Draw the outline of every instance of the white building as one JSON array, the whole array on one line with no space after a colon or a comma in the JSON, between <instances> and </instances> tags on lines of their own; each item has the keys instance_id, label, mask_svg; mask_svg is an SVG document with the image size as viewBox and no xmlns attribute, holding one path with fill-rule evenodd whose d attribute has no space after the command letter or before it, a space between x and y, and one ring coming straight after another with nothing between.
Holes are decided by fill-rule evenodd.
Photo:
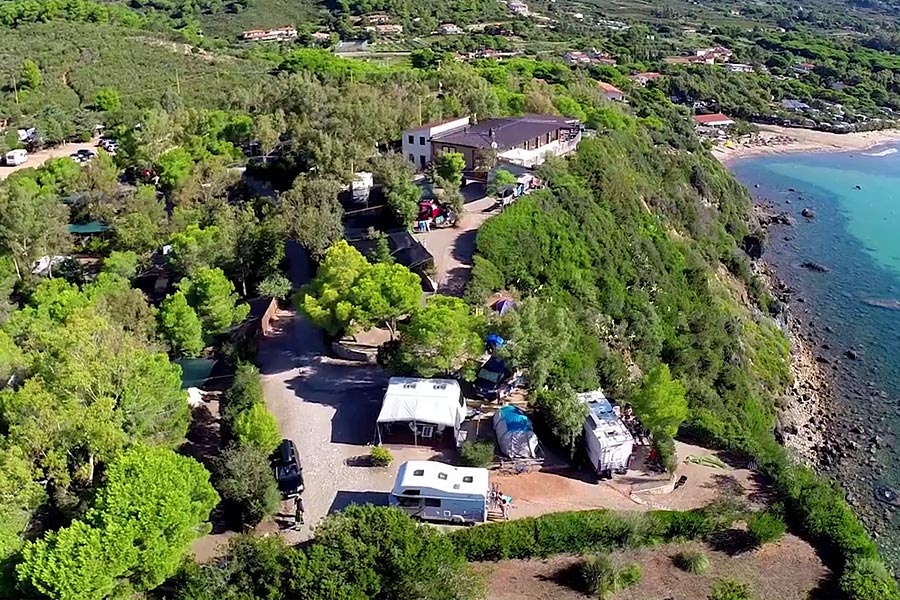
<instances>
[{"instance_id":1,"label":"white building","mask_svg":"<svg viewBox=\"0 0 900 600\"><path fill-rule=\"evenodd\" d=\"M463 128L469 124L469 117L463 117L450 120L431 123L416 128L404 131L402 141L402 154L419 170L423 169L431 162L433 154L430 141L432 137L451 130Z\"/></svg>"},{"instance_id":2,"label":"white building","mask_svg":"<svg viewBox=\"0 0 900 600\"><path fill-rule=\"evenodd\" d=\"M464 33L464 30L457 25L453 23L444 23L439 26L439 33L443 35L460 35Z\"/></svg>"},{"instance_id":3,"label":"white building","mask_svg":"<svg viewBox=\"0 0 900 600\"><path fill-rule=\"evenodd\" d=\"M530 10L526 4L520 0L509 0L507 4L509 11L515 14L522 16L527 16L530 14Z\"/></svg>"},{"instance_id":4,"label":"white building","mask_svg":"<svg viewBox=\"0 0 900 600\"><path fill-rule=\"evenodd\" d=\"M481 523L487 519L489 491L489 477L487 469L477 468L457 467L434 461L408 461L401 465L390 496L390 505L398 507L412 516L425 520L458 523Z\"/></svg>"}]
</instances>

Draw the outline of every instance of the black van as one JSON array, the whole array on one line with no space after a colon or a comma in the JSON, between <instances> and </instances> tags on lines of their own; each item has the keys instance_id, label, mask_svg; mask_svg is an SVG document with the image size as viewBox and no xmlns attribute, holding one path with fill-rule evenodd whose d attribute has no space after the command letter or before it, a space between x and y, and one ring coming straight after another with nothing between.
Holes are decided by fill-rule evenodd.
<instances>
[{"instance_id":1,"label":"black van","mask_svg":"<svg viewBox=\"0 0 900 600\"><path fill-rule=\"evenodd\" d=\"M300 457L295 444L290 439L283 439L272 458L274 475L283 497L288 498L299 495L303 491L304 487Z\"/></svg>"}]
</instances>

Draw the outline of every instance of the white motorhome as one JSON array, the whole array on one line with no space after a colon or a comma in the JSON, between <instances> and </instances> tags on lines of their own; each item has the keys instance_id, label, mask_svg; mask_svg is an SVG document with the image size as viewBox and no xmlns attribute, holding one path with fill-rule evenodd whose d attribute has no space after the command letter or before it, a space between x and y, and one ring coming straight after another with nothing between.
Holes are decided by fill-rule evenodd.
<instances>
[{"instance_id":1,"label":"white motorhome","mask_svg":"<svg viewBox=\"0 0 900 600\"><path fill-rule=\"evenodd\" d=\"M6 153L4 158L6 166L16 166L25 163L28 159L28 154L26 149L15 149Z\"/></svg>"},{"instance_id":2,"label":"white motorhome","mask_svg":"<svg viewBox=\"0 0 900 600\"><path fill-rule=\"evenodd\" d=\"M592 468L599 478L611 478L613 473L626 471L633 451L633 438L625 425L614 411L612 405L600 390L578 394L579 400L587 404L588 412L584 424L585 448Z\"/></svg>"},{"instance_id":3,"label":"white motorhome","mask_svg":"<svg viewBox=\"0 0 900 600\"><path fill-rule=\"evenodd\" d=\"M456 523L481 523L487 520L489 494L489 478L487 469L477 468L457 467L434 461L408 461L401 465L390 496L390 505L398 507L412 516L423 520Z\"/></svg>"}]
</instances>

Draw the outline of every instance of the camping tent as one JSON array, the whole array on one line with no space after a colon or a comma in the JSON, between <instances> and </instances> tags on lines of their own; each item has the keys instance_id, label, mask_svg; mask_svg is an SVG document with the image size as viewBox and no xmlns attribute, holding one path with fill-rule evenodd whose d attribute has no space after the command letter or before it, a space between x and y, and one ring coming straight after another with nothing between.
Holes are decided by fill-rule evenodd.
<instances>
[{"instance_id":1,"label":"camping tent","mask_svg":"<svg viewBox=\"0 0 900 600\"><path fill-rule=\"evenodd\" d=\"M502 316L504 315L515 307L515 302L510 299L501 299L494 303L493 310Z\"/></svg>"},{"instance_id":2,"label":"camping tent","mask_svg":"<svg viewBox=\"0 0 900 600\"><path fill-rule=\"evenodd\" d=\"M502 453L510 458L537 458L538 446L538 440L535 434L530 420L521 409L515 406L508 405L501 408L493 414L493 424L499 447Z\"/></svg>"},{"instance_id":3,"label":"camping tent","mask_svg":"<svg viewBox=\"0 0 900 600\"><path fill-rule=\"evenodd\" d=\"M378 424L404 422L430 425L452 428L457 433L466 413L466 406L458 382L452 380L391 377L377 421Z\"/></svg>"}]
</instances>

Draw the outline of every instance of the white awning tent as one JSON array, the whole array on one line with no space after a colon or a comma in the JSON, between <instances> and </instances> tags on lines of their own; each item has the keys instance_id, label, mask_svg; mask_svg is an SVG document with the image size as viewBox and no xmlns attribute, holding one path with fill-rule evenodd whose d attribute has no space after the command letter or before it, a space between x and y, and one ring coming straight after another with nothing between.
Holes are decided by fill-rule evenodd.
<instances>
[{"instance_id":1,"label":"white awning tent","mask_svg":"<svg viewBox=\"0 0 900 600\"><path fill-rule=\"evenodd\" d=\"M502 453L509 458L538 458L538 439L533 430L530 420L521 409L512 405L502 407L494 413L492 420L498 444Z\"/></svg>"},{"instance_id":2,"label":"white awning tent","mask_svg":"<svg viewBox=\"0 0 900 600\"><path fill-rule=\"evenodd\" d=\"M457 434L466 415L466 405L458 383L453 380L392 377L389 382L377 420L378 425L402 422L410 423L412 428L419 424L425 424L443 428L450 427Z\"/></svg>"}]
</instances>

